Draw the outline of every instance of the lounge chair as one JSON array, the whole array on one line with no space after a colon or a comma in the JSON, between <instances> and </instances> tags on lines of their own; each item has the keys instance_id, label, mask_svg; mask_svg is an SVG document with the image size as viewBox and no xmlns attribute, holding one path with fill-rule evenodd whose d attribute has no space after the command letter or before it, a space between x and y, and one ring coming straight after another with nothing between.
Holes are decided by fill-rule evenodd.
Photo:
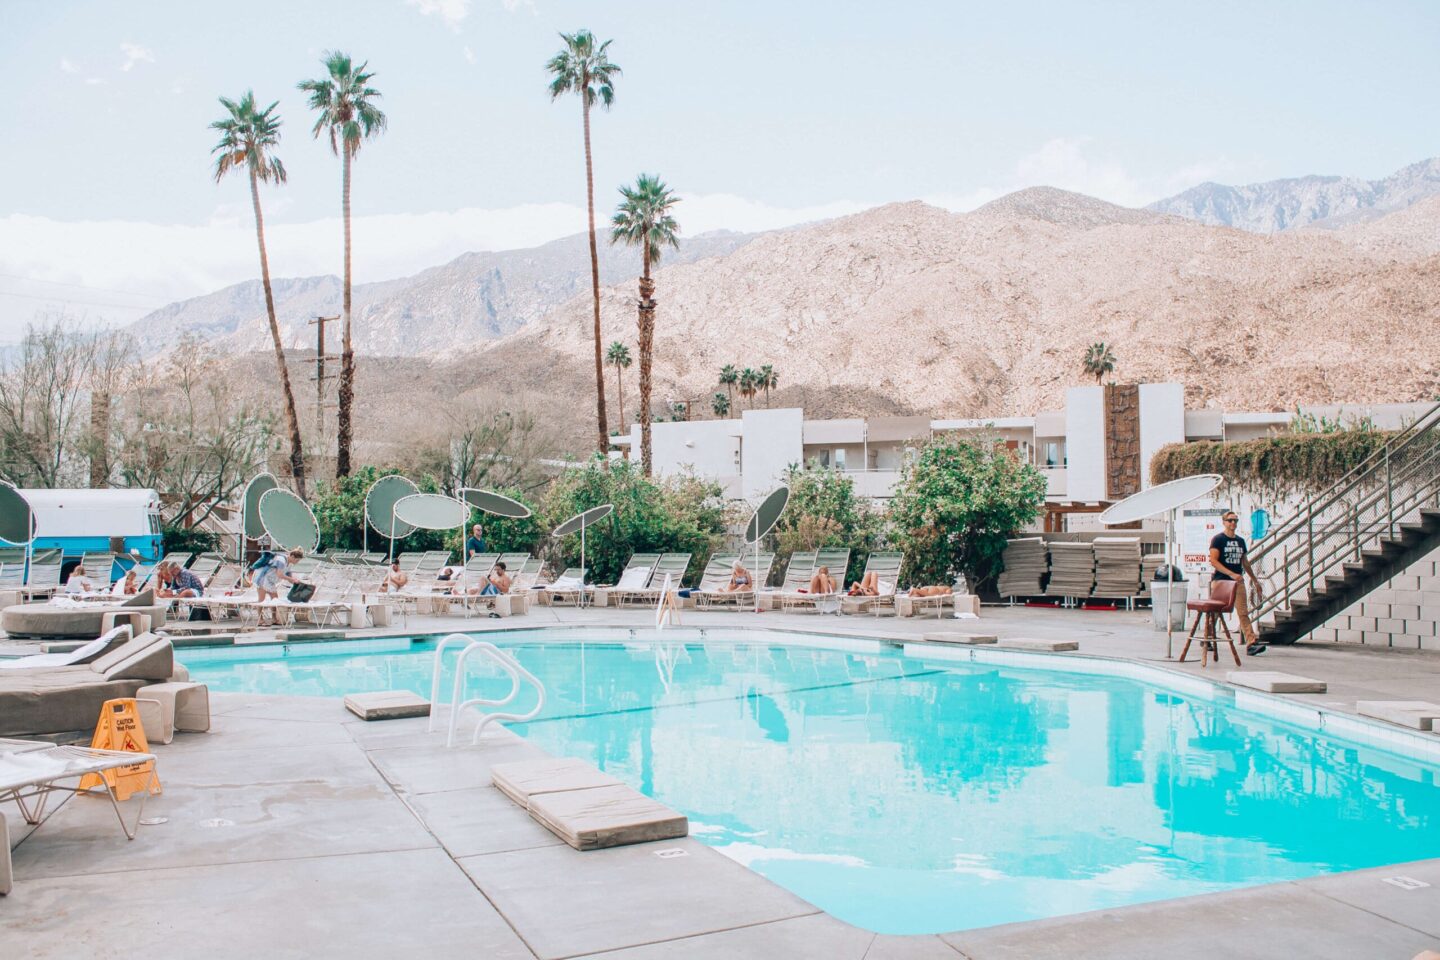
<instances>
[{"instance_id":1,"label":"lounge chair","mask_svg":"<svg viewBox=\"0 0 1440 960\"><path fill-rule=\"evenodd\" d=\"M107 586L114 580L114 563L116 558L114 554L109 552L87 552L82 555L81 563L85 569L88 576L96 583L103 583Z\"/></svg>"},{"instance_id":2,"label":"lounge chair","mask_svg":"<svg viewBox=\"0 0 1440 960\"><path fill-rule=\"evenodd\" d=\"M699 607L705 608L730 604L754 603L757 590L762 589L767 580L774 561L774 553L760 553L757 568L754 555L739 557L742 566L749 570L752 580L749 588L730 591L723 589L729 582L733 565L726 571L720 584L710 589L702 589L692 593Z\"/></svg>"},{"instance_id":3,"label":"lounge chair","mask_svg":"<svg viewBox=\"0 0 1440 960\"><path fill-rule=\"evenodd\" d=\"M404 552L398 555L397 560L402 571L408 573L414 573L426 555L422 552Z\"/></svg>"},{"instance_id":4,"label":"lounge chair","mask_svg":"<svg viewBox=\"0 0 1440 960\"><path fill-rule=\"evenodd\" d=\"M787 575L787 589L777 597L782 608L788 610L806 607L824 612L839 612L839 602L851 551L847 548L828 548L816 551L814 563L799 589L789 590L789 579ZM809 584L814 574L821 567L826 567L837 585L837 590L826 594L813 594L809 592Z\"/></svg>"},{"instance_id":5,"label":"lounge chair","mask_svg":"<svg viewBox=\"0 0 1440 960\"><path fill-rule=\"evenodd\" d=\"M0 736L20 736L92 730L104 701L120 697L133 697L142 686L170 680L176 671L172 646L168 638L152 633L143 633L112 648L88 664L14 669L0 672Z\"/></svg>"},{"instance_id":6,"label":"lounge chair","mask_svg":"<svg viewBox=\"0 0 1440 960\"><path fill-rule=\"evenodd\" d=\"M110 650L133 637L131 626L123 625L111 629L99 637L68 652L60 653L45 653L10 659L0 660L0 670L46 668L83 665L97 659Z\"/></svg>"},{"instance_id":7,"label":"lounge chair","mask_svg":"<svg viewBox=\"0 0 1440 960\"><path fill-rule=\"evenodd\" d=\"M49 597L61 590L61 562L57 559L54 563L30 562L29 574L25 584L19 591L24 599L30 599L39 596Z\"/></svg>"},{"instance_id":8,"label":"lounge chair","mask_svg":"<svg viewBox=\"0 0 1440 960\"><path fill-rule=\"evenodd\" d=\"M26 823L34 826L33 835L48 818L44 813L51 793L58 792L81 793L79 785L87 774L97 774L155 760L154 754L54 744L50 742L0 739L0 800L14 800ZM108 779L102 778L116 815L127 838L133 840L156 774L152 766L150 779L140 791L141 799L133 821L127 824L120 810L120 802ZM0 895L9 894L12 888L11 848L5 818L0 814ZM62 786L60 782L76 779L75 786Z\"/></svg>"},{"instance_id":9,"label":"lounge chair","mask_svg":"<svg viewBox=\"0 0 1440 960\"><path fill-rule=\"evenodd\" d=\"M646 606L652 606L658 602L668 576L672 590L680 589L693 555L689 553L667 553L661 555L650 573L648 581L642 589L625 590L617 589L611 592L611 597L619 607L631 604Z\"/></svg>"},{"instance_id":10,"label":"lounge chair","mask_svg":"<svg viewBox=\"0 0 1440 960\"><path fill-rule=\"evenodd\" d=\"M619 599L625 592L642 589L649 584L654 569L660 558L659 553L633 553L614 585L606 588L609 600L619 606Z\"/></svg>"},{"instance_id":11,"label":"lounge chair","mask_svg":"<svg viewBox=\"0 0 1440 960\"><path fill-rule=\"evenodd\" d=\"M483 578L488 576L494 566L501 558L501 554L497 553L475 554L467 560L464 567L464 572L467 576Z\"/></svg>"},{"instance_id":12,"label":"lounge chair","mask_svg":"<svg viewBox=\"0 0 1440 960\"><path fill-rule=\"evenodd\" d=\"M903 562L903 552L874 552L869 555L862 576L866 573L875 572L881 590L878 596L842 596L842 613L874 612L878 617L879 610L888 607L893 607L899 575Z\"/></svg>"},{"instance_id":13,"label":"lounge chair","mask_svg":"<svg viewBox=\"0 0 1440 960\"><path fill-rule=\"evenodd\" d=\"M567 569L551 583L542 585L539 590L541 604L558 605L565 603L580 604L585 596L592 588L584 583L588 574L588 568L575 567Z\"/></svg>"}]
</instances>

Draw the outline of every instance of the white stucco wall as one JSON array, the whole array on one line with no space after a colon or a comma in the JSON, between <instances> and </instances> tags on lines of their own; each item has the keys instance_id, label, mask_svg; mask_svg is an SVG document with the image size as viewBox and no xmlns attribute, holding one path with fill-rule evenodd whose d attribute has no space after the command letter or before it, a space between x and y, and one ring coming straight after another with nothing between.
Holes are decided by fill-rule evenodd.
<instances>
[{"instance_id":1,"label":"white stucco wall","mask_svg":"<svg viewBox=\"0 0 1440 960\"><path fill-rule=\"evenodd\" d=\"M701 477L721 479L740 475L739 461L741 421L733 419L652 423L652 454L655 472L660 476L691 472ZM640 430L637 425L632 431L633 442L632 459L638 461L640 456Z\"/></svg>"},{"instance_id":2,"label":"white stucco wall","mask_svg":"<svg viewBox=\"0 0 1440 960\"><path fill-rule=\"evenodd\" d=\"M1139 386L1141 475L1141 490L1150 487L1150 462L1155 453L1164 445L1185 442L1186 422L1183 385L1176 383L1146 383Z\"/></svg>"},{"instance_id":3,"label":"white stucco wall","mask_svg":"<svg viewBox=\"0 0 1440 960\"><path fill-rule=\"evenodd\" d=\"M1100 501L1106 499L1104 411L1103 388L1099 386L1071 387L1066 392L1066 443L1068 463L1066 482L1066 500L1082 502Z\"/></svg>"},{"instance_id":4,"label":"white stucco wall","mask_svg":"<svg viewBox=\"0 0 1440 960\"><path fill-rule=\"evenodd\" d=\"M804 422L803 411L799 408L746 410L742 416L743 431L742 460L742 494L747 500L762 497L780 483L787 468L802 461Z\"/></svg>"}]
</instances>

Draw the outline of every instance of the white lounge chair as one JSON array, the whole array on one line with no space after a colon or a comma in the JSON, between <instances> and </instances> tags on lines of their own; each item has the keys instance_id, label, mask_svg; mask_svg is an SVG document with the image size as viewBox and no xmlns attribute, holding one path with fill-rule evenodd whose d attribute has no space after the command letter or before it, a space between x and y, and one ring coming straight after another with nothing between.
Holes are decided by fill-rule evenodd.
<instances>
[{"instance_id":1,"label":"white lounge chair","mask_svg":"<svg viewBox=\"0 0 1440 960\"><path fill-rule=\"evenodd\" d=\"M108 631L99 637L65 653L46 653L4 660L0 660L0 670L9 669L22 669L38 667L57 667L83 665L103 655L114 647L130 639L134 633L129 625L121 625Z\"/></svg>"}]
</instances>

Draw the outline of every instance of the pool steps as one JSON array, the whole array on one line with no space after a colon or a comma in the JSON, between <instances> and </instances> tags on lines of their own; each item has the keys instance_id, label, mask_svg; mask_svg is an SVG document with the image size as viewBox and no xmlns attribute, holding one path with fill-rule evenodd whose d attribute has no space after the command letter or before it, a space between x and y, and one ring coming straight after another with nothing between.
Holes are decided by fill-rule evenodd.
<instances>
[{"instance_id":1,"label":"pool steps","mask_svg":"<svg viewBox=\"0 0 1440 960\"><path fill-rule=\"evenodd\" d=\"M688 818L639 792L588 763L574 758L548 758L540 760L496 764L491 771L492 783L508 797L527 811L533 819L576 850L591 850L688 836Z\"/></svg>"}]
</instances>

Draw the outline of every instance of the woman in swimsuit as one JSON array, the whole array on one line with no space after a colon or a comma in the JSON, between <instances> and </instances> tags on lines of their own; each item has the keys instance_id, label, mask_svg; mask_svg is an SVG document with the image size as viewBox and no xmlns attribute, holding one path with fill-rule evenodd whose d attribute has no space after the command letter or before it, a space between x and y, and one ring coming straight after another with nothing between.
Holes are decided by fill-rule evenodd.
<instances>
[{"instance_id":1,"label":"woman in swimsuit","mask_svg":"<svg viewBox=\"0 0 1440 960\"><path fill-rule=\"evenodd\" d=\"M721 592L735 592L747 589L751 586L752 581L749 573L737 559L733 566L730 582L723 588Z\"/></svg>"}]
</instances>

